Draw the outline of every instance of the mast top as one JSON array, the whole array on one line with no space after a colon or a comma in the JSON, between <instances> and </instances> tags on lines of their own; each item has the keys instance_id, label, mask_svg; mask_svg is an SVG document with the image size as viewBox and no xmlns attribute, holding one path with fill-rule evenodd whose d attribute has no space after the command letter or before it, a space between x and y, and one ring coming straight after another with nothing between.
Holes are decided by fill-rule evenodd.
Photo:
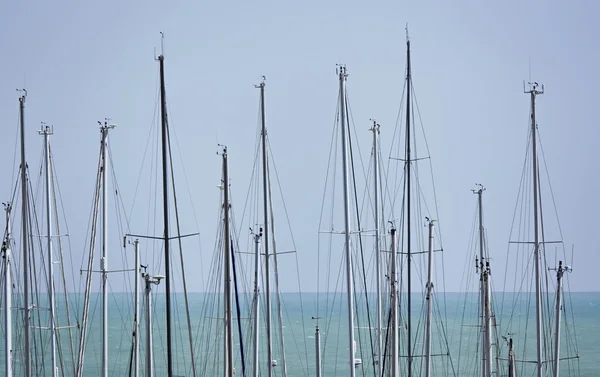
<instances>
[{"instance_id":1,"label":"mast top","mask_svg":"<svg viewBox=\"0 0 600 377\"><path fill-rule=\"evenodd\" d=\"M477 183L474 185L477 187L470 190L475 194L481 194L486 190L484 186L481 184Z\"/></svg>"},{"instance_id":2,"label":"mast top","mask_svg":"<svg viewBox=\"0 0 600 377\"><path fill-rule=\"evenodd\" d=\"M20 102L24 102L27 95L27 90L23 88L24 89L17 89L16 88L17 92L21 93L19 100Z\"/></svg>"},{"instance_id":3,"label":"mast top","mask_svg":"<svg viewBox=\"0 0 600 377\"><path fill-rule=\"evenodd\" d=\"M53 133L53 126L51 127L46 124L46 122L41 122L41 129L37 131L39 135L52 135Z\"/></svg>"},{"instance_id":4,"label":"mast top","mask_svg":"<svg viewBox=\"0 0 600 377\"><path fill-rule=\"evenodd\" d=\"M524 80L523 84L524 88L524 93L536 95L545 93L544 92L544 87L543 83L541 86L538 82L530 82L532 81L527 82L527 86Z\"/></svg>"},{"instance_id":5,"label":"mast top","mask_svg":"<svg viewBox=\"0 0 600 377\"><path fill-rule=\"evenodd\" d=\"M380 126L376 121L375 119L370 119L371 122L372 120L373 125L368 129L371 131L377 132L379 135L380 131Z\"/></svg>"},{"instance_id":6,"label":"mast top","mask_svg":"<svg viewBox=\"0 0 600 377\"><path fill-rule=\"evenodd\" d=\"M346 69L346 65L344 64L336 64L336 74L339 75L341 79L346 80L346 79L348 75Z\"/></svg>"},{"instance_id":7,"label":"mast top","mask_svg":"<svg viewBox=\"0 0 600 377\"><path fill-rule=\"evenodd\" d=\"M258 84L254 84L255 88L264 88L266 84L266 77L263 75L260 83Z\"/></svg>"}]
</instances>

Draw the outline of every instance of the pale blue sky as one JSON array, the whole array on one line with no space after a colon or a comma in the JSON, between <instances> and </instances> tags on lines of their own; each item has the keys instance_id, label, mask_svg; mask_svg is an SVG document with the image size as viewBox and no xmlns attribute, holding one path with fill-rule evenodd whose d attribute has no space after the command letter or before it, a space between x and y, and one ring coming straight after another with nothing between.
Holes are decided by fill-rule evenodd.
<instances>
[{"instance_id":1,"label":"pale blue sky","mask_svg":"<svg viewBox=\"0 0 600 377\"><path fill-rule=\"evenodd\" d=\"M154 108L156 93L157 64L153 59L154 49L160 46L159 31L165 32L166 78L171 123L178 136L199 223L187 226L189 232L200 228L203 257L189 256L187 264L208 263L216 232L220 160L215 154L217 142L229 145L234 197L243 200L251 169L259 95L253 85L267 75L267 112L269 133L298 246L303 289L314 292L314 279L310 278L331 128L337 95L336 63L347 63L353 115L362 143L369 143L368 118L375 117L382 126L382 133L393 131L402 90L405 62L405 23L409 23L413 54L413 80L433 159L446 258L446 290L459 290L475 200L470 190L476 181L486 185L486 223L491 253L504 259L525 149L529 107L521 82L529 76L530 58L533 78L546 86L546 94L538 98L538 119L566 244L575 244L574 272L571 277L572 290L600 290L597 222L599 182L593 167L598 157L595 103L600 63L598 47L600 6L594 1L548 1L330 2L322 1L282 2L112 1L90 2L4 2L0 15L2 58L0 62L0 121L6 137L0 152L1 197L6 201L10 193L18 105L16 89L26 85L28 92L26 115L29 165L37 168L41 150L41 139L36 132L42 120L56 126L53 143L61 188L68 193L66 208L77 269L83 248L100 140L96 121L109 117L120 126L110 136L124 200L132 198ZM199 276L190 277L192 290L201 290ZM294 289L295 281L283 281L282 290Z\"/></svg>"}]
</instances>

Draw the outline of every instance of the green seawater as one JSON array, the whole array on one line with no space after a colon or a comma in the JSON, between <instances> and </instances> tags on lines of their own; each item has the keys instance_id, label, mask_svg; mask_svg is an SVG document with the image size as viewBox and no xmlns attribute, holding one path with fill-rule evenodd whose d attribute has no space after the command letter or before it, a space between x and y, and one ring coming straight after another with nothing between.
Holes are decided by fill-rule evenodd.
<instances>
[{"instance_id":1,"label":"green seawater","mask_svg":"<svg viewBox=\"0 0 600 377\"><path fill-rule=\"evenodd\" d=\"M349 354L346 294L285 293L281 295L283 331L286 354L287 376L315 376L315 329L319 318L323 376L349 376ZM478 357L480 330L477 314L477 294L438 293L434 301L434 321L432 326L433 376L477 376L480 365ZM570 372L579 370L581 377L600 377L600 293L573 293L566 298L561 346L561 376L576 376ZM223 302L220 294L192 293L189 298L193 345L197 376L223 376ZM533 319L532 294L496 293L494 303L499 359L493 361L506 373L507 344L501 337L514 338L516 358L525 361L535 359L535 323ZM108 363L110 376L128 376L133 362L134 302L132 293L111 293L109 297L108 328ZM83 295L73 294L68 296L72 328L68 328L63 296L57 296L59 335L59 353L58 376L72 376L79 346L83 306ZM356 376L372 376L375 344L374 317L374 295L369 294L370 326L364 299L355 302L355 323L356 357L363 361L356 369ZM252 342L251 295L245 294L239 297L239 318L235 300L233 318L235 376L244 376L241 351L243 343L246 376L252 376ZM193 376L183 294L172 294L173 367L175 376ZM39 307L31 310L32 368L34 376L51 376L47 310L44 303L44 297L39 297ZM90 299L88 334L84 356L84 376L101 376L101 296L95 292ZM166 376L165 295L157 292L153 297L152 323L155 376ZM413 369L417 377L424 370L422 354L423 316L422 293L413 294ZM23 311L13 309L13 367L15 376L23 375ZM273 358L278 363L273 369L273 376L283 376L280 335L276 299L273 295L271 318L272 322ZM406 299L400 301L400 376L406 376ZM267 376L265 305L263 296L260 307L260 376ZM146 376L146 332L145 299L140 299L140 376ZM532 363L518 362L518 376L533 376ZM554 317L545 316L542 327L548 332L553 331ZM4 340L0 345L0 375L4 375ZM545 349L554 347L553 338L543 339ZM387 333L386 323L388 311L383 310L384 340ZM553 311L553 296L544 309ZM0 326L2 340L6 337L3 321ZM14 297L13 308L19 308L19 297ZM550 361L546 365L548 376L552 373ZM443 354L449 349L450 356Z\"/></svg>"}]
</instances>

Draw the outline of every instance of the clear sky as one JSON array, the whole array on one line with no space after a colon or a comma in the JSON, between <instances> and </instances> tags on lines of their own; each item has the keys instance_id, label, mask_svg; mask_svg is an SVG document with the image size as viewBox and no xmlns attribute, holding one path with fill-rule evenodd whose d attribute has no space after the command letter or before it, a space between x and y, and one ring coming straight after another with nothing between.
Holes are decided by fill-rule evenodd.
<instances>
[{"instance_id":1,"label":"clear sky","mask_svg":"<svg viewBox=\"0 0 600 377\"><path fill-rule=\"evenodd\" d=\"M1 7L0 118L5 141L0 149L0 197L9 199L18 114L17 87L28 89L26 115L29 165L37 168L41 153L41 138L36 133L42 120L56 127L52 142L70 230L76 269L83 253L99 147L97 121L109 116L119 127L111 133L111 145L125 207L130 208L149 129L155 112L157 65L152 56L160 47L160 31L165 33L166 76L171 126L176 131L197 218L184 216L184 232L200 230L202 251L185 257L189 265L208 264L216 234L215 214L219 201L220 159L215 153L219 142L228 145L235 199L243 200L252 164L259 96L255 86L265 74L269 134L298 247L303 290L315 291L312 265L332 122L337 96L336 63L347 63L353 115L362 143L370 143L368 118L377 118L384 134L393 131L403 86L405 59L405 23L409 25L413 54L413 80L433 160L446 256L446 290L459 290L475 203L471 190L475 181L485 184L486 223L491 253L504 260L527 139L529 99L523 92L523 80L528 79L530 60L532 78L546 86L546 93L538 99L538 121L567 249L575 245L574 273L570 277L573 291L600 291L597 219L600 184L593 167L599 156L595 106L600 63L598 47L600 5L594 1L387 1L215 2L191 1L6 1ZM191 290L202 290L200 277L193 274L189 279ZM295 281L282 280L282 290L294 289Z\"/></svg>"}]
</instances>

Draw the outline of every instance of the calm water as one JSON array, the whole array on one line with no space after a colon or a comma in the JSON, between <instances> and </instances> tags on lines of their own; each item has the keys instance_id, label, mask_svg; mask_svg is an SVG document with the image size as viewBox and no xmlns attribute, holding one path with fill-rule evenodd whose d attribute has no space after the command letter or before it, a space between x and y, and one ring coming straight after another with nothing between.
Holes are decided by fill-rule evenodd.
<instances>
[{"instance_id":1,"label":"calm water","mask_svg":"<svg viewBox=\"0 0 600 377\"><path fill-rule=\"evenodd\" d=\"M283 333L285 341L287 371L289 376L315 376L315 344L316 306L319 305L323 370L325 376L348 375L348 345L345 301L332 295L303 294L301 303L298 294L282 294ZM445 293L446 305L440 298L434 314L445 319L434 327L434 350L445 346L439 335L444 332L447 336L451 358L443 356L434 362L434 375L449 375L468 376L475 375L477 365L478 333L476 312L477 302L457 293ZM562 357L570 356L577 350L580 358L562 362L561 376L566 376L567 363L578 364L582 377L600 377L600 354L597 350L600 337L600 293L574 293L566 304L572 308L574 325L563 328ZM220 295L195 293L190 295L190 313L198 376L222 375L223 324L222 315L217 308L221 306ZM132 355L133 315L133 295L119 293L110 295L109 326L109 376L128 376ZM512 294L495 293L498 335L515 338L515 344L533 341L534 322L526 326L525 318L529 313L514 305L514 301L529 302L529 296L517 297ZM182 330L187 328L183 295L177 294L172 296L174 367L175 375L192 376L188 335ZM90 325L85 357L84 376L99 376L101 365L101 315L99 295L94 294L90 303ZM236 375L242 376L239 323L243 340L247 376L252 372L251 350L252 326L249 310L249 296L240 298L240 320L234 310L234 333ZM153 300L153 327L155 376L166 376L166 350L164 328L164 295L156 294ZM32 331L37 350L31 355L37 376L50 376L48 331L37 327L47 327L47 317L42 309L34 314L35 327ZM355 321L357 348L356 356L364 362L357 370L357 376L372 375L372 354L370 350L370 332L364 307L359 307L360 314ZM60 330L60 345L65 375L72 375L73 363L69 330L73 338L73 352L76 358L80 331L76 327L70 330L66 328ZM22 316L14 310L14 347L15 375L19 375L22 351ZM274 376L282 376L281 342L278 329L273 329L273 358L279 363L274 369ZM144 309L145 302L141 299L141 375L145 375L146 332ZM83 296L73 295L69 297L74 327L79 323ZM418 331L422 309L419 296L414 296L413 333ZM265 336L265 322L260 325L261 341L261 375L266 375ZM517 359L530 359L531 349L517 350ZM67 326L65 311L61 308L59 326ZM4 342L2 342L0 360L4 374ZM277 312L273 306L272 321L278 327ZM501 345L500 358L506 358L506 345ZM521 375L531 375L523 362ZM402 342L400 356L405 355L405 346ZM329 301L329 316L324 312ZM546 327L551 327L551 319L547 319ZM263 304L260 315L266 312ZM59 376L63 369L59 362ZM2 324L2 339L5 333ZM405 329L400 329L401 338ZM511 313L514 319L509 323ZM500 360L502 366L507 362Z\"/></svg>"}]
</instances>

